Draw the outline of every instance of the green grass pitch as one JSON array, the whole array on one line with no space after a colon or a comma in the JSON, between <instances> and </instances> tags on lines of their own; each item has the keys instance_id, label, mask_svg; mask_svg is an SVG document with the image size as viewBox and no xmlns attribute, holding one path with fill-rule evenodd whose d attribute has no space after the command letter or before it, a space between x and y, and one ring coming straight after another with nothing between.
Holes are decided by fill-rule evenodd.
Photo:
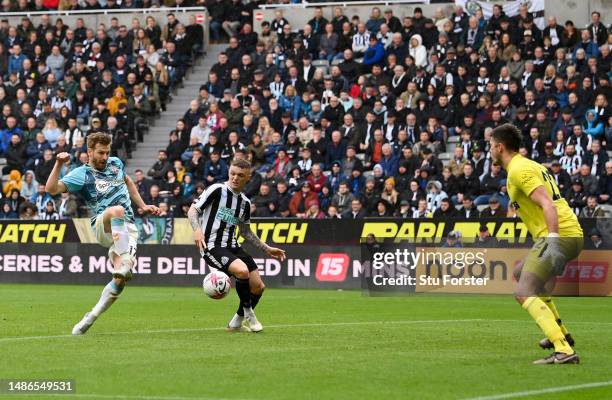
<instances>
[{"instance_id":1,"label":"green grass pitch","mask_svg":"<svg viewBox=\"0 0 612 400\"><path fill-rule=\"evenodd\" d=\"M582 359L582 365L532 366L532 360L548 354L536 346L542 333L510 296L468 295L420 295L404 297L365 297L358 291L267 290L256 312L266 328L261 334L228 333L223 328L234 313L237 302L234 290L227 299L216 301L207 299L195 280L193 288L159 288L131 286L126 288L119 301L99 319L85 337L70 337L71 328L97 300L101 286L0 285L0 379L76 379L77 395L53 396L57 398L182 400L190 398L263 400L286 399L464 399L515 393L505 398L568 399L612 399L612 298L559 298L556 305L577 341L577 349ZM517 397L516 392L585 384L593 382L610 382L601 386ZM19 395L9 397L18 399L51 397Z\"/></svg>"}]
</instances>

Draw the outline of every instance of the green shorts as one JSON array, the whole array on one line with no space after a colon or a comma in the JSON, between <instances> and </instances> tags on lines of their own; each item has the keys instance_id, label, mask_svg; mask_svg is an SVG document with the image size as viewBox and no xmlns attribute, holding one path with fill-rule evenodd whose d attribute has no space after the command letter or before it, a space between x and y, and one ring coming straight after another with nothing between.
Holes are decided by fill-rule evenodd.
<instances>
[{"instance_id":1,"label":"green shorts","mask_svg":"<svg viewBox=\"0 0 612 400\"><path fill-rule=\"evenodd\" d=\"M545 282L555 275L560 275L564 272L555 273L553 270L551 260L543 256L548 245L546 236L535 240L535 243L525 260L523 267L523 271L527 271L536 275ZM564 261L564 265L578 256L583 248L583 237L558 237L560 250Z\"/></svg>"}]
</instances>

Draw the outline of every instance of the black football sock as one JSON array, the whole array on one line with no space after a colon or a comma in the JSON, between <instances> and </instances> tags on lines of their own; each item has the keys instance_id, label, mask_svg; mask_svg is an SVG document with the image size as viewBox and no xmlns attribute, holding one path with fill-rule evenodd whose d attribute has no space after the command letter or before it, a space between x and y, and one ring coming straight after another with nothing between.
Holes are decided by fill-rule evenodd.
<instances>
[{"instance_id":1,"label":"black football sock","mask_svg":"<svg viewBox=\"0 0 612 400\"><path fill-rule=\"evenodd\" d=\"M238 295L240 299L240 303L239 307L242 311L243 308L251 308L251 297L249 281L248 279L240 279L236 278L236 290ZM237 315L241 315L240 313Z\"/></svg>"},{"instance_id":2,"label":"black football sock","mask_svg":"<svg viewBox=\"0 0 612 400\"><path fill-rule=\"evenodd\" d=\"M242 317L244 317L244 313L243 306L242 302L240 302L237 309L236 314Z\"/></svg>"},{"instance_id":3,"label":"black football sock","mask_svg":"<svg viewBox=\"0 0 612 400\"><path fill-rule=\"evenodd\" d=\"M255 309L263 294L255 294L251 293L251 305L252 309Z\"/></svg>"}]
</instances>

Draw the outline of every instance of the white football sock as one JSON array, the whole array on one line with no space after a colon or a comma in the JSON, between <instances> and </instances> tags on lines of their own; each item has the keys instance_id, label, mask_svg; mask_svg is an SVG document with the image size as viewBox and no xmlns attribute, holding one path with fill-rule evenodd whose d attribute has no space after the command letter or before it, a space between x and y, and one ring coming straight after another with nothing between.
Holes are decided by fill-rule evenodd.
<instances>
[{"instance_id":1,"label":"white football sock","mask_svg":"<svg viewBox=\"0 0 612 400\"><path fill-rule=\"evenodd\" d=\"M96 319L104 312L117 300L123 289L123 287L119 287L112 279L104 288L101 294L101 296L97 304L95 305L90 313L90 318Z\"/></svg>"},{"instance_id":2,"label":"white football sock","mask_svg":"<svg viewBox=\"0 0 612 400\"><path fill-rule=\"evenodd\" d=\"M127 227L123 218L111 218L111 230L116 252L120 255L122 255L129 252L129 233Z\"/></svg>"}]
</instances>

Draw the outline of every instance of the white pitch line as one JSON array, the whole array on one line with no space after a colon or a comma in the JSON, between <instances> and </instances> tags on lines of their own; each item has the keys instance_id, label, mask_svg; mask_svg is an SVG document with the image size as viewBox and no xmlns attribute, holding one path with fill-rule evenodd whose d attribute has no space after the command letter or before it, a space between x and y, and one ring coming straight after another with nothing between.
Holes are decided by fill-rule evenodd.
<instances>
[{"instance_id":1,"label":"white pitch line","mask_svg":"<svg viewBox=\"0 0 612 400\"><path fill-rule=\"evenodd\" d=\"M491 322L492 323L526 323L531 321L527 319L523 320L513 319L493 319L478 318L474 319L458 319L436 320L418 320L374 321L336 322L327 323L323 322L319 323L291 324L266 325L266 328L278 329L289 328L300 328L334 326L350 326L371 325L416 324L439 323ZM88 336L123 335L138 334L177 333L204 332L215 331L223 331L227 328L217 327L209 327L205 328L181 328L150 330L125 331L109 332L102 332L90 334ZM57 339L74 337L74 335L68 334L60 335L48 335L0 338L0 343L31 340ZM601 325L612 325L612 322L582 321L571 322L572 325L578 324Z\"/></svg>"},{"instance_id":2,"label":"white pitch line","mask_svg":"<svg viewBox=\"0 0 612 400\"><path fill-rule=\"evenodd\" d=\"M471 398L464 400L499 400L516 398L546 394L563 392L574 391L584 389L612 386L612 380L609 381L595 382L590 383L556 387L532 390L526 391L516 392Z\"/></svg>"},{"instance_id":3,"label":"white pitch line","mask_svg":"<svg viewBox=\"0 0 612 400\"><path fill-rule=\"evenodd\" d=\"M409 320L387 321L364 321L320 323L290 324L266 325L266 328L278 329L291 328L324 327L327 326L349 326L372 325L414 324L443 323L487 322L491 320L479 319L450 319L448 320ZM120 332L101 332L88 335L89 336L118 335L141 334L174 333L206 332L211 331L223 331L227 328L217 327L209 327L207 328L188 328L170 329L148 330L143 330ZM35 336L13 337L0 338L0 343L30 340L53 339L75 337L70 334L65 334L61 335L47 335Z\"/></svg>"}]
</instances>

